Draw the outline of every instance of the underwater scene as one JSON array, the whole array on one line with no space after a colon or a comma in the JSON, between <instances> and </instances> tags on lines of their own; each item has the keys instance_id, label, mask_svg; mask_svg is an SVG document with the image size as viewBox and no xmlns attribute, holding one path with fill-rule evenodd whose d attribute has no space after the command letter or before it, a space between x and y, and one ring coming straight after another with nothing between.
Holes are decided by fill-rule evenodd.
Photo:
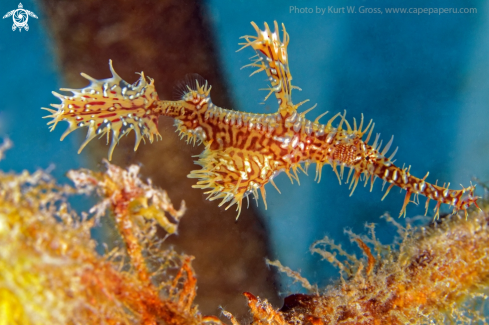
<instances>
[{"instance_id":1,"label":"underwater scene","mask_svg":"<svg viewBox=\"0 0 489 325\"><path fill-rule=\"evenodd\" d=\"M488 324L489 251L489 4L484 1L302 0L290 1L156 0L94 1L0 1L0 60L2 64L0 110L0 324Z\"/></svg>"}]
</instances>

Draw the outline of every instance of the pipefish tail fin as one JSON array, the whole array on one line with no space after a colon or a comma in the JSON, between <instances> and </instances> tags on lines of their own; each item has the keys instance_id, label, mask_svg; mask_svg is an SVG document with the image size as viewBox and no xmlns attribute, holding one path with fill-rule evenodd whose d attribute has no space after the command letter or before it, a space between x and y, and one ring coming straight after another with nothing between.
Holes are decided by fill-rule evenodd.
<instances>
[{"instance_id":1,"label":"pipefish tail fin","mask_svg":"<svg viewBox=\"0 0 489 325\"><path fill-rule=\"evenodd\" d=\"M71 92L71 95L65 95L54 92L52 93L61 100L61 104L50 104L55 109L43 108L52 114L44 117L53 119L46 124L51 125L50 130L53 131L59 121L68 121L68 128L61 137L61 141L70 133L78 128L87 127L88 131L85 139L78 152L79 154L91 140L97 136L107 135L107 142L111 139L108 157L110 161L115 147L121 137L134 131L136 137L134 149L135 151L145 136L152 143L155 136L161 138L157 128L158 113L157 109L158 97L155 88L153 79L145 77L141 71L139 80L133 84L129 84L120 77L114 70L110 59L109 66L113 77L105 79L97 80L81 72L81 75L91 82L87 87L80 89L70 89L62 88L61 91Z\"/></svg>"}]
</instances>

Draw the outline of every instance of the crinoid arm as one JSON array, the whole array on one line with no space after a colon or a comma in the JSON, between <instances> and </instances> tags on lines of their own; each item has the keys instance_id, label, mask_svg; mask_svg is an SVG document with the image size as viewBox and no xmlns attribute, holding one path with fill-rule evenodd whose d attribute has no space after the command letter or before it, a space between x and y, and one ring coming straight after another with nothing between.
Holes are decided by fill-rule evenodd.
<instances>
[{"instance_id":1,"label":"crinoid arm","mask_svg":"<svg viewBox=\"0 0 489 325\"><path fill-rule=\"evenodd\" d=\"M282 23L283 32L283 36L281 41L277 22L275 20L274 25L275 29L273 33L265 22L265 28L262 32L254 22L250 22L257 32L257 36L242 36L247 41L239 44L244 46L240 50L246 47L250 46L256 51L257 55L251 58L252 63L243 67L256 67L257 69L250 75L263 71L267 73L270 84L270 88L266 88L269 92L265 100L274 93L280 106L284 107L288 104L292 105L291 96L292 88L298 88L291 85L292 77L289 70L287 48L289 41L289 36L283 24Z\"/></svg>"},{"instance_id":2,"label":"crinoid arm","mask_svg":"<svg viewBox=\"0 0 489 325\"><path fill-rule=\"evenodd\" d=\"M68 128L61 137L61 141L70 133L78 128L87 127L88 131L85 139L80 148L78 154L96 136L102 137L106 133L108 142L112 136L109 152L109 160L111 159L114 148L122 136L134 131L136 139L134 150L137 150L140 141L147 137L151 143L155 137L161 137L157 129L158 114L157 109L158 96L155 90L154 82L150 77L148 83L142 71L137 82L131 85L122 79L114 70L110 60L109 65L112 74L111 78L100 80L95 79L83 73L81 75L90 81L90 85L81 89L59 89L73 93L69 95L64 95L53 92L53 94L61 100L61 104L50 104L57 109L43 108L52 114L44 117L53 119L47 125L51 125L50 130L54 129L59 121L65 121L69 124Z\"/></svg>"}]
</instances>

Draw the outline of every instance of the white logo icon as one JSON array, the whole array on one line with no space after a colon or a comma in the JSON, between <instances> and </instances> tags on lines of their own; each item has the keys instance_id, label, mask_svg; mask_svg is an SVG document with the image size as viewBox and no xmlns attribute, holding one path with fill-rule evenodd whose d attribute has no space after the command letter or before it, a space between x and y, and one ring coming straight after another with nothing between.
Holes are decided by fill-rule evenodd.
<instances>
[{"instance_id":1,"label":"white logo icon","mask_svg":"<svg viewBox=\"0 0 489 325\"><path fill-rule=\"evenodd\" d=\"M7 18L8 17L13 16L13 21L12 30L15 31L17 27L18 28L20 33L23 27L27 32L29 29L29 27L27 23L28 19L28 16L30 16L37 19L38 18L33 12L23 9L23 5L19 2L18 9L10 11L5 16L4 14L3 19Z\"/></svg>"}]
</instances>

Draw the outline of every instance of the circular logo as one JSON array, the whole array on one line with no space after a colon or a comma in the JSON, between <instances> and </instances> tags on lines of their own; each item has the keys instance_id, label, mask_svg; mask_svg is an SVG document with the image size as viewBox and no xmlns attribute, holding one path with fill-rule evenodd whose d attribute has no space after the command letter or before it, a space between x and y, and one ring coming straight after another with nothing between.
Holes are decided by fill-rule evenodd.
<instances>
[{"instance_id":1,"label":"circular logo","mask_svg":"<svg viewBox=\"0 0 489 325\"><path fill-rule=\"evenodd\" d=\"M26 25L28 20L28 16L25 10L21 9L17 9L13 15L13 19L14 23L18 28L22 28Z\"/></svg>"}]
</instances>

